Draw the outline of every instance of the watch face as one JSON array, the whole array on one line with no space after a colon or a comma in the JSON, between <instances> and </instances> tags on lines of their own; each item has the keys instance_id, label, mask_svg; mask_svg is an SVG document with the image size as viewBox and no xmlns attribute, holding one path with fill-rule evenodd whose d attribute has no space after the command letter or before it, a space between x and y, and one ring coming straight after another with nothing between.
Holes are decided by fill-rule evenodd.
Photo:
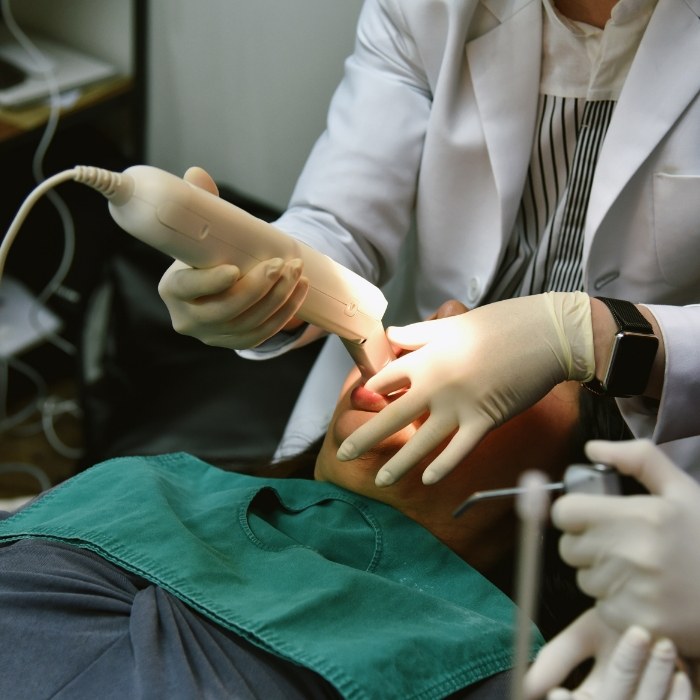
<instances>
[{"instance_id":1,"label":"watch face","mask_svg":"<svg viewBox=\"0 0 700 700\"><path fill-rule=\"evenodd\" d=\"M604 384L606 392L611 395L621 397L642 395L645 390L658 347L658 339L654 335L626 332L617 334Z\"/></svg>"}]
</instances>

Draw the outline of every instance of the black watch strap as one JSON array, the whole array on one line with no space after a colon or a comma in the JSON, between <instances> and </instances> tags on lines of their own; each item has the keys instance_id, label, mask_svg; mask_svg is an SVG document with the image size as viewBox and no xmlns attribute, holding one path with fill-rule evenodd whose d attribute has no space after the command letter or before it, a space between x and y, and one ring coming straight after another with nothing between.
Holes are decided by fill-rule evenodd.
<instances>
[{"instance_id":1,"label":"black watch strap","mask_svg":"<svg viewBox=\"0 0 700 700\"><path fill-rule=\"evenodd\" d=\"M652 325L641 313L634 304L628 301L604 297L595 297L606 305L617 325L617 331L613 340L612 352L601 381L596 377L583 385L596 394L622 397L639 395L644 391L650 375L658 346L658 340L654 334Z\"/></svg>"},{"instance_id":2,"label":"black watch strap","mask_svg":"<svg viewBox=\"0 0 700 700\"><path fill-rule=\"evenodd\" d=\"M602 297L595 297L607 306L618 326L618 331L627 332L634 332L648 334L653 334L653 327L649 322L641 313L633 303L617 299Z\"/></svg>"}]
</instances>

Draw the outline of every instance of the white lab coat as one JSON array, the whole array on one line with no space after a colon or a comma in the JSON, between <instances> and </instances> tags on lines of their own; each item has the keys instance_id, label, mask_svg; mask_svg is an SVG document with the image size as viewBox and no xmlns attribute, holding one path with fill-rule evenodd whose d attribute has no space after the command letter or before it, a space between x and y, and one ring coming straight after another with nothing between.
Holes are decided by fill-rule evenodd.
<instances>
[{"instance_id":1,"label":"white lab coat","mask_svg":"<svg viewBox=\"0 0 700 700\"><path fill-rule=\"evenodd\" d=\"M328 127L315 146L297 184L290 206L277 225L376 283L384 284L394 273L414 217L415 237L407 265L415 319L428 314L451 297L478 306L496 273L513 227L530 159L538 99L542 17L541 0L366 0L359 22L357 43L329 112ZM700 245L700 0L659 0L628 76L603 145L590 198L584 245L585 286L587 292L649 304L661 325L667 353L665 388L658 412L633 399L620 402L633 431L662 443L700 434L700 305ZM288 435L323 432L344 374L337 363L350 366L340 343L333 343L319 358L290 422ZM673 457L688 469L694 463L700 475L700 438L674 444ZM292 346L315 337L311 328Z\"/></svg>"}]
</instances>

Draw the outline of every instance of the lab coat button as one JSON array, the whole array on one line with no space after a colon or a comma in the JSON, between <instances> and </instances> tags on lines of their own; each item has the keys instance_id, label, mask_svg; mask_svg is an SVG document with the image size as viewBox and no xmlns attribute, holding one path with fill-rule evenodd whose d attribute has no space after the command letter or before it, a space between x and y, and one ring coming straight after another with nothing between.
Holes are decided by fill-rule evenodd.
<instances>
[{"instance_id":1,"label":"lab coat button","mask_svg":"<svg viewBox=\"0 0 700 700\"><path fill-rule=\"evenodd\" d=\"M472 277L469 281L467 289L467 301L472 302L477 300L479 296L481 288L480 281L478 277Z\"/></svg>"}]
</instances>

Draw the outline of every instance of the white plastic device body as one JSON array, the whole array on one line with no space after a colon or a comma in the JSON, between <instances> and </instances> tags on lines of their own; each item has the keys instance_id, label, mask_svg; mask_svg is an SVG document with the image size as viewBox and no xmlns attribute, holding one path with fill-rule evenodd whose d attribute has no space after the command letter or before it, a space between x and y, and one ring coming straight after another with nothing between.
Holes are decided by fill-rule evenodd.
<instances>
[{"instance_id":1,"label":"white plastic device body","mask_svg":"<svg viewBox=\"0 0 700 700\"><path fill-rule=\"evenodd\" d=\"M243 276L260 261L278 257L287 260L299 257L303 262L303 274L309 281L309 292L297 315L303 320L339 336L365 377L370 377L395 358L381 322L387 307L387 300L376 286L335 261L240 208L172 174L152 166L138 165L125 169L122 184L128 196L120 195L110 200L109 209L114 221L124 230L152 247L195 268L206 268L226 263L238 266Z\"/></svg>"}]
</instances>

